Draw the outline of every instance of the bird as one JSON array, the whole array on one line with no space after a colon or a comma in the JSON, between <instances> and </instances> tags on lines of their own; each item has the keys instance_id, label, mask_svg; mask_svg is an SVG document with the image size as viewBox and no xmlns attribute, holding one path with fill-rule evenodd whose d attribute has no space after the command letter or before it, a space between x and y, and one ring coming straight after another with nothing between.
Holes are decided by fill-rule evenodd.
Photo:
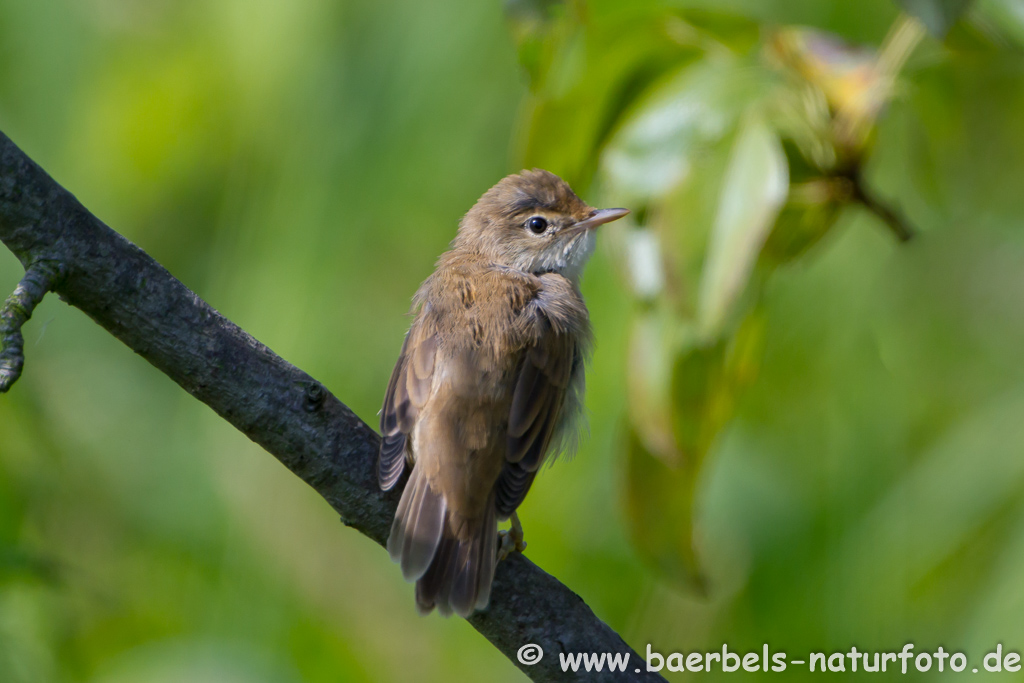
<instances>
[{"instance_id":1,"label":"bird","mask_svg":"<svg viewBox=\"0 0 1024 683\"><path fill-rule=\"evenodd\" d=\"M583 202L560 176L537 168L507 176L485 192L461 220L455 237L413 297L411 321L387 387L379 420L382 439L377 461L377 478L381 490L392 490L410 467L386 546L407 581L414 582L417 611L466 617L488 606L497 561L526 546L517 512L542 464L561 452L574 450L578 437L585 381L585 366L593 339L588 314L579 286L582 269L594 249L597 227L630 213L626 208L596 209ZM512 528L499 534L498 522L508 520Z\"/></svg>"}]
</instances>

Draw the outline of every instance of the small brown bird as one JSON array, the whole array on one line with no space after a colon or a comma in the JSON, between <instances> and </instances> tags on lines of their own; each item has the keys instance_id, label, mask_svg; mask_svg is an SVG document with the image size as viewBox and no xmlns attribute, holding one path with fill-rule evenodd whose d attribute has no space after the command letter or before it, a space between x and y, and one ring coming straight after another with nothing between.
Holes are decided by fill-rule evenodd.
<instances>
[{"instance_id":1,"label":"small brown bird","mask_svg":"<svg viewBox=\"0 0 1024 683\"><path fill-rule=\"evenodd\" d=\"M577 282L595 243L595 227L626 215L627 209L595 210L579 199L562 179L546 171L537 169L506 177L485 193L464 217L449 251L440 256L434 273L423 283L413 298L414 319L389 382L381 414L382 444L378 460L378 481L385 491L396 485L407 463L413 468L398 507L387 544L391 559L400 563L405 580L416 581L416 600L419 611L466 616L487 606L496 562L513 548L523 550L522 529L515 514L547 456L573 447L584 388L584 366L591 340L589 318ZM497 522L511 518L512 526L499 548Z\"/></svg>"}]
</instances>

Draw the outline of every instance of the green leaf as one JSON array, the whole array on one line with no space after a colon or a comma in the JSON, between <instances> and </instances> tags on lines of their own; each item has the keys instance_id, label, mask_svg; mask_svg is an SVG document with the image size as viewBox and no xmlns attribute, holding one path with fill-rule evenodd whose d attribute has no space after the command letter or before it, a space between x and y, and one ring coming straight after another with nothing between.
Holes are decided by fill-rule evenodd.
<instances>
[{"instance_id":1,"label":"green leaf","mask_svg":"<svg viewBox=\"0 0 1024 683\"><path fill-rule=\"evenodd\" d=\"M1024 48L1024 5L1018 0L979 0L975 6L972 13L982 31L998 36L997 44L1004 45L1009 45L1019 50Z\"/></svg>"},{"instance_id":2,"label":"green leaf","mask_svg":"<svg viewBox=\"0 0 1024 683\"><path fill-rule=\"evenodd\" d=\"M754 265L787 195L788 189L788 168L781 144L775 132L758 116L751 115L745 120L731 154L702 274L698 299L698 328L704 339L712 339L720 334L731 314L734 305L744 291Z\"/></svg>"},{"instance_id":3,"label":"green leaf","mask_svg":"<svg viewBox=\"0 0 1024 683\"><path fill-rule=\"evenodd\" d=\"M745 109L766 91L764 73L740 59L709 59L677 69L652 87L640 101L609 143L602 158L602 166L616 192L635 201L643 201L663 196L685 181L693 168L695 157L731 131Z\"/></svg>"},{"instance_id":4,"label":"green leaf","mask_svg":"<svg viewBox=\"0 0 1024 683\"><path fill-rule=\"evenodd\" d=\"M918 18L932 34L940 38L944 38L952 26L971 4L971 0L897 0L898 4L908 13Z\"/></svg>"},{"instance_id":5,"label":"green leaf","mask_svg":"<svg viewBox=\"0 0 1024 683\"><path fill-rule=\"evenodd\" d=\"M673 404L672 389L673 367L682 342L683 332L674 314L663 306L643 311L635 319L630 339L627 363L628 416L645 449L669 465L677 465L681 458L673 431Z\"/></svg>"},{"instance_id":6,"label":"green leaf","mask_svg":"<svg viewBox=\"0 0 1024 683\"><path fill-rule=\"evenodd\" d=\"M626 508L633 542L641 554L664 576L685 589L706 592L706 583L694 544L698 484L712 446L735 413L737 395L752 383L759 367L764 334L764 318L755 310L746 317L733 336L705 347L697 344L691 330L679 325L669 311L645 311L637 321L631 346L629 373L630 384Z\"/></svg>"},{"instance_id":7,"label":"green leaf","mask_svg":"<svg viewBox=\"0 0 1024 683\"><path fill-rule=\"evenodd\" d=\"M738 397L754 379L758 372L764 335L764 316L755 308L745 316L732 336L709 345L701 345L694 336L683 340L682 346L676 355L671 378L672 425L674 440L679 453L677 459L701 466L720 433L733 417Z\"/></svg>"},{"instance_id":8,"label":"green leaf","mask_svg":"<svg viewBox=\"0 0 1024 683\"><path fill-rule=\"evenodd\" d=\"M510 32L517 44L519 59L529 76L531 84L539 82L543 73L550 64L551 52L547 47L553 37L560 15L564 14L564 2L560 0L506 0L505 5L505 13Z\"/></svg>"},{"instance_id":9,"label":"green leaf","mask_svg":"<svg viewBox=\"0 0 1024 683\"><path fill-rule=\"evenodd\" d=\"M690 347L678 355L671 373L671 386L673 414L673 429L675 441L685 460L695 466L701 465L712 443L724 424L732 416L733 393L725 371L726 343L721 340L710 346L698 346L691 341Z\"/></svg>"},{"instance_id":10,"label":"green leaf","mask_svg":"<svg viewBox=\"0 0 1024 683\"><path fill-rule=\"evenodd\" d=\"M644 14L626 18L614 24L585 23L568 15L555 23L543 46L536 49L544 51L531 82L531 95L522 119L523 125L515 144L524 166L539 166L561 175L579 191L584 191L596 168L599 154L633 102L667 71L701 54L693 46L679 44L667 34L662 23Z\"/></svg>"},{"instance_id":11,"label":"green leaf","mask_svg":"<svg viewBox=\"0 0 1024 683\"><path fill-rule=\"evenodd\" d=\"M625 504L631 539L639 554L664 577L683 589L705 594L706 585L694 546L693 522L694 504L697 481L697 469L691 465L676 467L669 466L646 450L643 442L632 427L627 432L627 482Z\"/></svg>"},{"instance_id":12,"label":"green leaf","mask_svg":"<svg viewBox=\"0 0 1024 683\"><path fill-rule=\"evenodd\" d=\"M693 30L699 33L699 38L711 39L738 53L748 52L758 44L760 37L760 26L751 18L743 15L726 11L695 7L693 8L683 8L678 11L678 17Z\"/></svg>"},{"instance_id":13,"label":"green leaf","mask_svg":"<svg viewBox=\"0 0 1024 683\"><path fill-rule=\"evenodd\" d=\"M845 203L849 201L848 182L843 179L817 178L790 187L788 200L777 218L763 250L764 257L773 265L778 265L798 258L820 241L834 225Z\"/></svg>"}]
</instances>

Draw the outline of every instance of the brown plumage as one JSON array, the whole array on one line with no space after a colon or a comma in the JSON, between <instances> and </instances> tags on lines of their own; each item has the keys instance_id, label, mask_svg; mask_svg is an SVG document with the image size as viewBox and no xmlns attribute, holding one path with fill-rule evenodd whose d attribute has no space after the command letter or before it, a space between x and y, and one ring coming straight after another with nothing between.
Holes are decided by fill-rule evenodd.
<instances>
[{"instance_id":1,"label":"brown plumage","mask_svg":"<svg viewBox=\"0 0 1024 683\"><path fill-rule=\"evenodd\" d=\"M413 305L414 318L389 383L381 414L382 445L378 461L378 479L383 490L394 487L408 463L413 468L398 508L388 542L391 558L400 563L405 579L415 582L419 610L468 615L487 606L497 557L497 521L509 518L525 497L538 470L548 456L572 445L584 387L584 362L591 342L588 314L578 287L579 274L592 248L596 226L626 214L625 209L594 210L578 198L564 181L547 171L535 170L507 177L485 193L463 219L450 250L440 257L435 271L416 292Z\"/></svg>"}]
</instances>

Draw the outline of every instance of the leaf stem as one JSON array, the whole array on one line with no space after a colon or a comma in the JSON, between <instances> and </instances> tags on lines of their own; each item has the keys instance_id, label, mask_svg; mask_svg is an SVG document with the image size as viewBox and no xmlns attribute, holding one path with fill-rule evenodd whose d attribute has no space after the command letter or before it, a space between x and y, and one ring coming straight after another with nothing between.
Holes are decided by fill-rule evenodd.
<instances>
[{"instance_id":1,"label":"leaf stem","mask_svg":"<svg viewBox=\"0 0 1024 683\"><path fill-rule=\"evenodd\" d=\"M905 244L915 236L916 232L897 209L879 198L865 185L859 172L847 176L852 183L853 199L867 209L886 224L898 239Z\"/></svg>"}]
</instances>

